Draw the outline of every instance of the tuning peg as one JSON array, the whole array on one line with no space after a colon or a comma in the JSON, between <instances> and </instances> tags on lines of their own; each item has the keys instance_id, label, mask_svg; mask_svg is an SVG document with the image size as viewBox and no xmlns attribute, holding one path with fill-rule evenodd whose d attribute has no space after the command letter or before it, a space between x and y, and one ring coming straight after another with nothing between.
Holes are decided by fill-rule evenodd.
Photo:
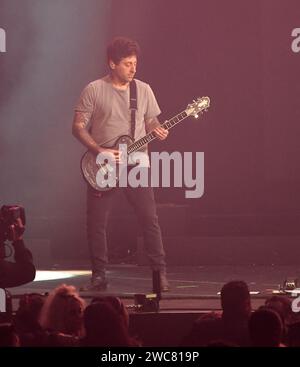
<instances>
[{"instance_id":1,"label":"tuning peg","mask_svg":"<svg viewBox=\"0 0 300 367\"><path fill-rule=\"evenodd\" d=\"M196 114L193 116L197 119L200 117L198 116L200 115Z\"/></svg>"}]
</instances>

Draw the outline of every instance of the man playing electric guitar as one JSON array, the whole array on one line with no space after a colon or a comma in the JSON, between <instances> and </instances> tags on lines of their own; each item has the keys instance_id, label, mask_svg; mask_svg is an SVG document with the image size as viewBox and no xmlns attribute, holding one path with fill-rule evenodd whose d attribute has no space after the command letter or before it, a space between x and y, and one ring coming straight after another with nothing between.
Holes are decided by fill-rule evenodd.
<instances>
[{"instance_id":1,"label":"man playing electric guitar","mask_svg":"<svg viewBox=\"0 0 300 367\"><path fill-rule=\"evenodd\" d=\"M117 164L123 161L119 150L108 148L122 135L130 135L136 140L153 130L158 139L165 140L169 131L161 127L157 117L161 112L152 90L148 84L134 78L136 71L139 46L135 41L121 37L113 40L107 49L107 59L110 70L109 75L88 84L82 92L75 111L72 134L96 156L100 153L110 153ZM156 211L156 206L152 186L146 187L130 187L118 188L105 192L99 192L88 185L87 202L87 227L88 243L92 266L92 274L91 283L84 290L99 291L107 289L106 266L108 262L106 232L108 217L111 210L113 199L123 191L127 199L134 209L143 230L145 248L152 270L160 270L161 291L169 291L169 284L166 277L165 253L163 246L161 232ZM132 108L131 102L137 104ZM132 116L132 109L136 110ZM132 93L137 94L133 98ZM147 153L147 147L143 150Z\"/></svg>"}]
</instances>

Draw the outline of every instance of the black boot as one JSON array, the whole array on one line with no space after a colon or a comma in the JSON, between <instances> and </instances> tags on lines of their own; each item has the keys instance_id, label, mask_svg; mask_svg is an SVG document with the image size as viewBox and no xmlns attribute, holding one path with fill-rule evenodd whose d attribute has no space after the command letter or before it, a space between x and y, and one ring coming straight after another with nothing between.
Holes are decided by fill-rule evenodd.
<instances>
[{"instance_id":1,"label":"black boot","mask_svg":"<svg viewBox=\"0 0 300 367\"><path fill-rule=\"evenodd\" d=\"M80 287L80 291L91 291L89 292L98 291L104 291L107 289L108 285L107 279L106 279L104 275L98 275L96 276L92 276L90 283L85 286L84 285L81 289Z\"/></svg>"}]
</instances>

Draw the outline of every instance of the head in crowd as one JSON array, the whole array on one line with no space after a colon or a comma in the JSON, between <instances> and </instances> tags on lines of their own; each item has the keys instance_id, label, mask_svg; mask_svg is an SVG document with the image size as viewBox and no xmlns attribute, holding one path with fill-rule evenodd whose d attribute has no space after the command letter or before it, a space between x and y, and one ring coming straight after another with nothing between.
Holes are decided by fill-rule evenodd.
<instances>
[{"instance_id":1,"label":"head in crowd","mask_svg":"<svg viewBox=\"0 0 300 367\"><path fill-rule=\"evenodd\" d=\"M18 335L16 334L14 326L10 323L2 323L4 324L0 324L0 347L15 347L20 346Z\"/></svg>"},{"instance_id":2,"label":"head in crowd","mask_svg":"<svg viewBox=\"0 0 300 367\"><path fill-rule=\"evenodd\" d=\"M223 316L227 317L242 318L246 318L250 316L251 310L251 305L250 294L248 286L244 281L230 281L223 286L221 290L221 303L223 311Z\"/></svg>"},{"instance_id":3,"label":"head in crowd","mask_svg":"<svg viewBox=\"0 0 300 367\"><path fill-rule=\"evenodd\" d=\"M41 310L46 299L46 296L41 294L35 293L25 294L20 298L19 307L16 313L15 321L18 332L34 332L40 329L39 319Z\"/></svg>"},{"instance_id":4,"label":"head in crowd","mask_svg":"<svg viewBox=\"0 0 300 367\"><path fill-rule=\"evenodd\" d=\"M296 321L298 322L295 322L290 325L289 326L287 336L287 342L289 347L300 347L300 321Z\"/></svg>"},{"instance_id":5,"label":"head in crowd","mask_svg":"<svg viewBox=\"0 0 300 367\"><path fill-rule=\"evenodd\" d=\"M129 326L129 315L127 310L123 303L119 297L110 296L107 296L103 297L96 297L92 299L91 303L100 302L106 302L110 304L116 311L120 316L124 322L126 328L130 327Z\"/></svg>"},{"instance_id":6,"label":"head in crowd","mask_svg":"<svg viewBox=\"0 0 300 367\"><path fill-rule=\"evenodd\" d=\"M251 341L253 346L260 347L276 347L280 346L282 336L283 328L283 324L281 319L277 312L269 308L261 307L257 310L251 314L249 321L249 332Z\"/></svg>"},{"instance_id":7,"label":"head in crowd","mask_svg":"<svg viewBox=\"0 0 300 367\"><path fill-rule=\"evenodd\" d=\"M294 313L293 313L291 304L291 300L289 299L285 296L272 296L265 301L265 306L274 310L279 314L282 320L283 324L289 324L293 318L294 317Z\"/></svg>"},{"instance_id":8,"label":"head in crowd","mask_svg":"<svg viewBox=\"0 0 300 367\"><path fill-rule=\"evenodd\" d=\"M125 324L123 317L109 301L94 301L85 309L84 316L85 336L83 344L87 346L107 346L111 347L122 346L129 346L133 345L133 341L129 335L128 330Z\"/></svg>"},{"instance_id":9,"label":"head in crowd","mask_svg":"<svg viewBox=\"0 0 300 367\"><path fill-rule=\"evenodd\" d=\"M40 324L44 330L45 329L56 332L77 336L81 336L83 333L83 313L85 306L85 302L79 295L75 287L63 284L62 285L54 289L48 296L41 311L40 318Z\"/></svg>"}]
</instances>

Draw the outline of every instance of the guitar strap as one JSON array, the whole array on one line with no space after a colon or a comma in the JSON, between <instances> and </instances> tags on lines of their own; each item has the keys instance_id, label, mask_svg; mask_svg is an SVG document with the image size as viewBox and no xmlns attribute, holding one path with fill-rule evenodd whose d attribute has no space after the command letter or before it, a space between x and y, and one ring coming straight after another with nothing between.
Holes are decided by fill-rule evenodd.
<instances>
[{"instance_id":1,"label":"guitar strap","mask_svg":"<svg viewBox=\"0 0 300 367\"><path fill-rule=\"evenodd\" d=\"M137 101L137 92L136 81L133 79L129 86L130 105L131 121L131 135L134 142L135 133L136 121Z\"/></svg>"}]
</instances>

